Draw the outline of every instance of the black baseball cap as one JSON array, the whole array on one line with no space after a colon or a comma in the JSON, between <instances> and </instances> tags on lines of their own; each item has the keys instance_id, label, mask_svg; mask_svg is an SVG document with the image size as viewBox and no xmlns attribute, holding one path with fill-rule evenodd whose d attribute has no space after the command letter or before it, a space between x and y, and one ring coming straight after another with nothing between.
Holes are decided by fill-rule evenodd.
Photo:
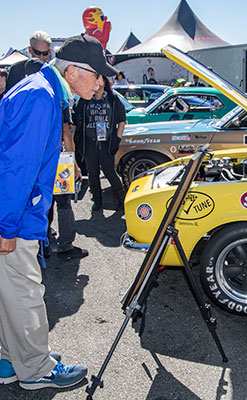
<instances>
[{"instance_id":1,"label":"black baseball cap","mask_svg":"<svg viewBox=\"0 0 247 400\"><path fill-rule=\"evenodd\" d=\"M105 76L113 76L117 74L117 70L108 63L107 63L102 45L98 40L90 36L85 34L81 34L81 35L69 38L63 44L56 53L56 58L78 63L84 63L89 65L98 73Z\"/></svg>"}]
</instances>

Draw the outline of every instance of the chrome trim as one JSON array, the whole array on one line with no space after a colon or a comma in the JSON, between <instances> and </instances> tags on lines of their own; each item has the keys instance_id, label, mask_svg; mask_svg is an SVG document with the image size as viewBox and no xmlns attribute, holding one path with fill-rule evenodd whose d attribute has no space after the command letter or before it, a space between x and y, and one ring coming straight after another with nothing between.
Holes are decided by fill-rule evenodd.
<instances>
[{"instance_id":1,"label":"chrome trim","mask_svg":"<svg viewBox=\"0 0 247 400\"><path fill-rule=\"evenodd\" d=\"M143 244L137 243L130 239L130 237L127 232L123 235L122 242L123 247L129 250L138 250L143 252L147 252L149 249L150 245L146 244Z\"/></svg>"}]
</instances>

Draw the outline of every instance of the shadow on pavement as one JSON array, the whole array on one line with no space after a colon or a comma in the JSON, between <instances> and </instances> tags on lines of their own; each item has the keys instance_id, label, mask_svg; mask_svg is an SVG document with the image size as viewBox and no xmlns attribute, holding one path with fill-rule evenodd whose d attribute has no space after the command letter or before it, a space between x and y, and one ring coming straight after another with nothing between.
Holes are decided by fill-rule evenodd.
<instances>
[{"instance_id":1,"label":"shadow on pavement","mask_svg":"<svg viewBox=\"0 0 247 400\"><path fill-rule=\"evenodd\" d=\"M151 353L157 365L157 370L156 368L157 373L153 381L150 374L150 379L152 379L152 385L150 390L145 400L201 400L201 399L175 378L173 374L167 371L160 361L158 357L155 353ZM147 366L144 363L143 366L147 373L148 374ZM157 389L159 387L161 391ZM161 392L161 395L157 394Z\"/></svg>"},{"instance_id":2,"label":"shadow on pavement","mask_svg":"<svg viewBox=\"0 0 247 400\"><path fill-rule=\"evenodd\" d=\"M45 285L46 289L44 298L46 303L50 330L52 330L57 322L62 318L66 316L70 316L76 313L80 307L84 303L83 292L89 280L89 275L77 275L79 270L80 260L76 259L70 260L70 261L58 259L56 253L52 253L54 254L46 261L47 267L46 269L42 269L43 282Z\"/></svg>"},{"instance_id":3,"label":"shadow on pavement","mask_svg":"<svg viewBox=\"0 0 247 400\"><path fill-rule=\"evenodd\" d=\"M84 235L89 238L93 237L97 239L104 247L120 247L120 238L126 230L126 226L125 221L122 217L124 212L117 211L111 215L106 217L101 210L97 212L94 212L89 220L76 220L76 230L79 235Z\"/></svg>"},{"instance_id":4,"label":"shadow on pavement","mask_svg":"<svg viewBox=\"0 0 247 400\"><path fill-rule=\"evenodd\" d=\"M212 305L212 316L217 318L217 327L216 331L228 359L228 363L223 363L222 358L210 333L203 319L192 294L185 280L182 270L169 269L160 273L158 279L158 286L154 287L147 298L144 318L131 323L137 333L141 332L140 341L141 346L151 352L157 364L157 374L152 381L152 385L146 400L195 400L199 398L167 371L158 358L158 354L174 358L174 362L179 359L201 364L216 366L222 368L222 372L217 389L215 400L220 400L227 392L228 386L231 386L233 393L231 400L239 400L247 388L245 377L246 363L246 347L245 342L247 321L245 317L233 315L225 312ZM228 382L224 375L227 368L230 373L231 378ZM144 368L148 375L149 367L145 364ZM208 300L202 291L203 296L208 303Z\"/></svg>"}]
</instances>

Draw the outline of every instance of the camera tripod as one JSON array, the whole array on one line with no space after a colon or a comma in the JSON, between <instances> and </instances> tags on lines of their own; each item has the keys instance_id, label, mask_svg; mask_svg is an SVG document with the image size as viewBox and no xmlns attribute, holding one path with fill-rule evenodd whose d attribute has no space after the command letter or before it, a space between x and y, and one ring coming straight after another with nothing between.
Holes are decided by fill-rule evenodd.
<instances>
[{"instance_id":1,"label":"camera tripod","mask_svg":"<svg viewBox=\"0 0 247 400\"><path fill-rule=\"evenodd\" d=\"M206 145L191 158L187 166L180 171L181 179L176 191L158 229L135 279L130 288L124 297L122 307L125 314L125 319L103 363L97 376L91 376L92 386L87 386L86 391L88 393L87 400L91 400L94 393L98 386L103 388L103 382L101 378L128 323L131 318L135 318L139 314L146 296L153 281L156 270L158 266L171 237L174 241L185 268L185 272L188 278L192 292L195 298L202 316L209 330L222 357L223 363L228 361L216 332L216 319L212 317L210 305L204 302L200 289L196 281L178 236L178 231L175 227L175 219L185 197L193 180L197 174L204 157L207 152L208 145Z\"/></svg>"}]
</instances>

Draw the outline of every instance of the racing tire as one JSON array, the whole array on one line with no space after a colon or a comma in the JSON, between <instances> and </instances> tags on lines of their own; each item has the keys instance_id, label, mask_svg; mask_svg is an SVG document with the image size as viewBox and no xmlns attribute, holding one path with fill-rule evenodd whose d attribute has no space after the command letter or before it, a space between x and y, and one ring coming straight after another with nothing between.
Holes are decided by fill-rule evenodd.
<instances>
[{"instance_id":1,"label":"racing tire","mask_svg":"<svg viewBox=\"0 0 247 400\"><path fill-rule=\"evenodd\" d=\"M130 184L135 177L141 173L146 171L160 164L170 161L166 156L162 155L152 152L147 151L145 152L138 152L127 158L124 162L122 168L122 173L121 173L124 186L127 188L131 185Z\"/></svg>"},{"instance_id":2,"label":"racing tire","mask_svg":"<svg viewBox=\"0 0 247 400\"><path fill-rule=\"evenodd\" d=\"M219 307L229 313L246 316L247 314L247 224L243 223L239 223L227 227L212 236L204 250L201 261L200 277L203 288L210 299Z\"/></svg>"}]
</instances>

